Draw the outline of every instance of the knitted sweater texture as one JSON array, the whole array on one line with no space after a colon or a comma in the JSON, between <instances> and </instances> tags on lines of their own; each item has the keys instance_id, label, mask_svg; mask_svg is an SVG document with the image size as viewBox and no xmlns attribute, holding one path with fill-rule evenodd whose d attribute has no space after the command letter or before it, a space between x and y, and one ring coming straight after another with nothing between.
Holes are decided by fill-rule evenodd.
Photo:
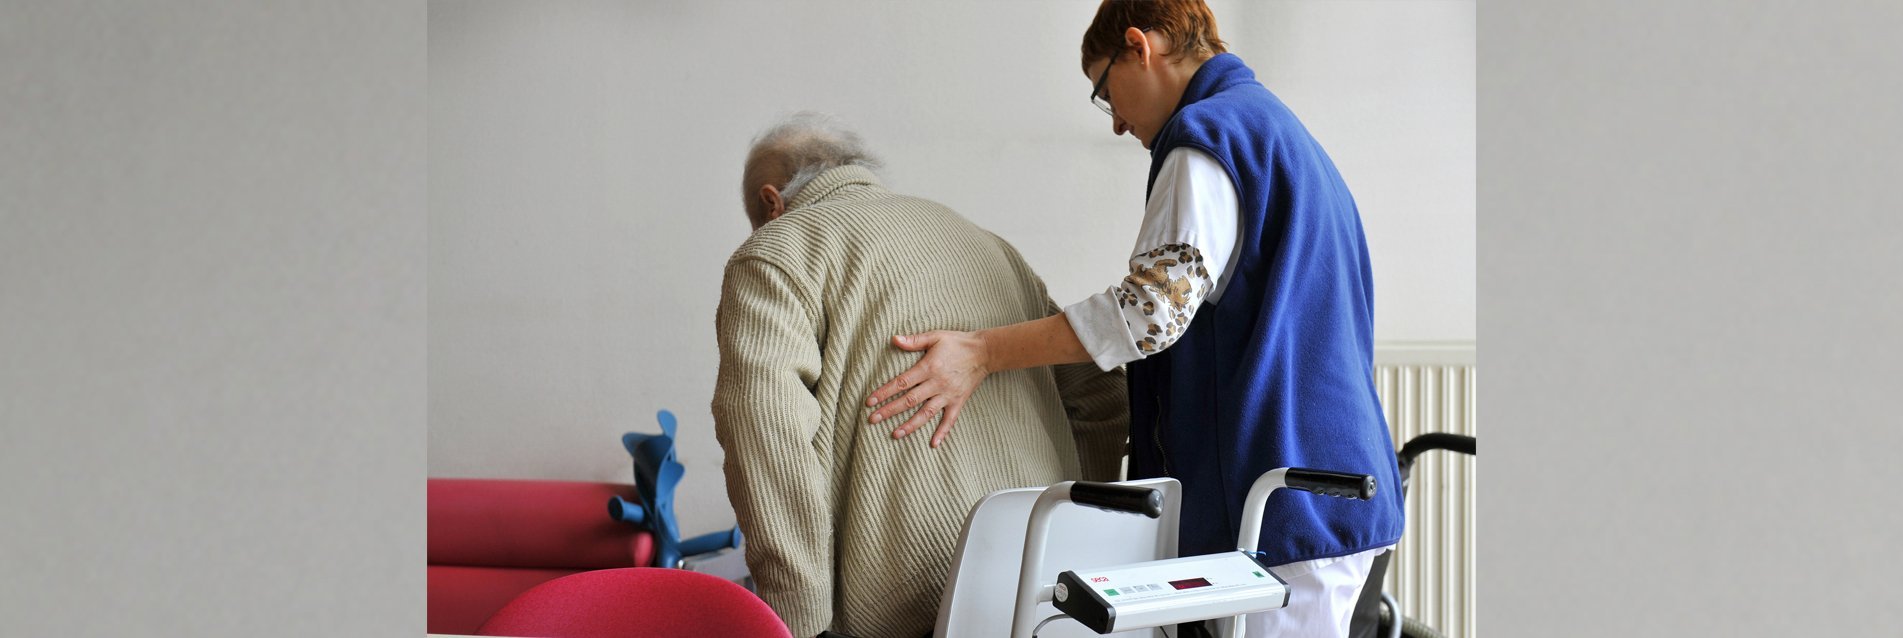
<instances>
[{"instance_id":1,"label":"knitted sweater texture","mask_svg":"<svg viewBox=\"0 0 1903 638\"><path fill-rule=\"evenodd\" d=\"M975 501L994 490L1045 485L1068 479L1116 480L1127 431L1126 391L1121 371L1101 372L1092 364L1018 370L990 375L963 409L953 434L936 450L928 446L935 421L903 440L892 440L890 430L911 413L871 426L865 396L910 366L921 356L890 346L891 336L937 329L974 330L1040 318L1060 312L1037 277L1011 245L939 204L890 192L865 168L850 166L825 171L798 192L784 215L760 228L733 254L726 267L717 320L720 361L713 409L730 499L746 539L748 563L761 597L786 621L794 636L813 636L827 629L865 637L912 637L930 633L962 523Z\"/></svg>"}]
</instances>

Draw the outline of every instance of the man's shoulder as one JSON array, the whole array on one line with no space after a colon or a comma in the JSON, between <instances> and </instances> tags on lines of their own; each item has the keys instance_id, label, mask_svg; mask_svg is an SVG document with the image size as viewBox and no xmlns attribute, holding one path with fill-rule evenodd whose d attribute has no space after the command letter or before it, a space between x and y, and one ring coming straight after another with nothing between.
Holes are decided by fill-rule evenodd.
<instances>
[{"instance_id":1,"label":"man's shoulder","mask_svg":"<svg viewBox=\"0 0 1903 638\"><path fill-rule=\"evenodd\" d=\"M806 226L821 228L852 223L863 217L874 216L879 219L901 218L908 214L931 215L948 215L955 218L959 218L956 212L944 204L922 197L880 189L867 196L850 199L820 202L796 212ZM781 219L796 217L793 213Z\"/></svg>"},{"instance_id":2,"label":"man's shoulder","mask_svg":"<svg viewBox=\"0 0 1903 638\"><path fill-rule=\"evenodd\" d=\"M885 191L874 197L853 200L818 203L789 213L761 228L748 243L757 243L762 247L795 246L808 249L840 246L878 236L921 232L955 233L977 228L950 207L930 199Z\"/></svg>"},{"instance_id":3,"label":"man's shoulder","mask_svg":"<svg viewBox=\"0 0 1903 638\"><path fill-rule=\"evenodd\" d=\"M921 197L886 192L879 197L845 202L827 202L787 213L757 230L733 253L728 266L743 260L761 260L790 273L795 271L821 279L831 266L898 253L916 257L917 249L944 249L948 246L963 246L963 250L1001 251L1009 264L1022 264L1022 258L1014 246L997 234L974 223L946 205ZM930 247L917 246L922 241Z\"/></svg>"},{"instance_id":4,"label":"man's shoulder","mask_svg":"<svg viewBox=\"0 0 1903 638\"><path fill-rule=\"evenodd\" d=\"M802 210L790 213L768 223L753 232L732 254L729 263L747 260L761 260L782 266L809 256L816 245L824 241L827 235L822 224L816 224L814 219Z\"/></svg>"}]
</instances>

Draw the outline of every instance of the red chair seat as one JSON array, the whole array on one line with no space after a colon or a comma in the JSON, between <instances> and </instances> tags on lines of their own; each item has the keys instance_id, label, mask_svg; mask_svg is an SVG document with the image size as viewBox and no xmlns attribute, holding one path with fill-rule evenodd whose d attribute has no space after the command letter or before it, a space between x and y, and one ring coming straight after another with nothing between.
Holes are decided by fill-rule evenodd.
<instances>
[{"instance_id":1,"label":"red chair seat","mask_svg":"<svg viewBox=\"0 0 1903 638\"><path fill-rule=\"evenodd\" d=\"M674 569L650 568L626 568L583 572L549 581L522 594L494 614L479 630L480 635L549 638L686 638L690 637L791 638L787 627L761 599L738 585L711 575Z\"/></svg>"}]
</instances>

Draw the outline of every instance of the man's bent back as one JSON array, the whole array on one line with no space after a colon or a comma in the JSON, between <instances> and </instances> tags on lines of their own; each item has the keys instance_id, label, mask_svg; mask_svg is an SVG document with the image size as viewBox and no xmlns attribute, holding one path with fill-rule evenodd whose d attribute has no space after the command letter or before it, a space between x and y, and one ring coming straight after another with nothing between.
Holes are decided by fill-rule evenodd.
<instances>
[{"instance_id":1,"label":"man's bent back","mask_svg":"<svg viewBox=\"0 0 1903 638\"><path fill-rule=\"evenodd\" d=\"M919 356L890 347L891 336L950 326L968 330L1044 317L1057 312L1040 281L1010 245L937 203L891 193L863 166L848 164L813 174L728 261L716 324L721 358L713 408L731 499L747 541L747 560L762 596L802 638L828 629L858 636L917 636L929 633L963 520L976 500L995 490L1048 484L1069 479L1115 480L1127 425L1123 378L1090 365L994 374L958 416L957 444L931 448L927 436L893 440L888 426L870 426L863 400L877 384L905 370Z\"/></svg>"}]
</instances>

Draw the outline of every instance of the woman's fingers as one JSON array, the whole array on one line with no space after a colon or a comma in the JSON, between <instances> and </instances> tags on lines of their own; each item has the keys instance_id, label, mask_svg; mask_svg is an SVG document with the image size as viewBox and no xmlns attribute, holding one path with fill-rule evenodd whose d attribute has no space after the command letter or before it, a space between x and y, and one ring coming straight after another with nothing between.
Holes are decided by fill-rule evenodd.
<instances>
[{"instance_id":1,"label":"woman's fingers","mask_svg":"<svg viewBox=\"0 0 1903 638\"><path fill-rule=\"evenodd\" d=\"M871 417L870 421L875 424L916 408L939 394L943 384L934 379L917 385L878 409Z\"/></svg>"},{"instance_id":2,"label":"woman's fingers","mask_svg":"<svg viewBox=\"0 0 1903 638\"><path fill-rule=\"evenodd\" d=\"M932 331L911 335L898 335L893 338L893 344L903 350L915 352L925 350L939 341L942 337L944 331Z\"/></svg>"},{"instance_id":3,"label":"woman's fingers","mask_svg":"<svg viewBox=\"0 0 1903 638\"><path fill-rule=\"evenodd\" d=\"M866 407L874 407L889 400L917 384L931 378L929 356L922 358L904 372L874 390L865 403ZM912 351L926 350L931 345L937 343L940 337L937 331L913 335L901 335L893 337L893 344L903 350ZM876 423L892 415L883 410L874 414L871 422Z\"/></svg>"},{"instance_id":4,"label":"woman's fingers","mask_svg":"<svg viewBox=\"0 0 1903 638\"><path fill-rule=\"evenodd\" d=\"M986 375L981 359L981 345L968 333L941 330L911 335L897 335L892 338L892 345L906 351L929 351L904 372L874 390L865 405L878 408L868 417L875 424L910 411L914 414L892 431L895 439L904 438L936 418L940 420L930 443L935 448L945 440L954 426L963 405Z\"/></svg>"},{"instance_id":5,"label":"woman's fingers","mask_svg":"<svg viewBox=\"0 0 1903 638\"><path fill-rule=\"evenodd\" d=\"M936 359L929 353L904 372L877 388L867 400L866 407L873 407L899 396L914 386L936 380L935 368ZM925 350L940 340L942 331L934 331L917 335L904 335L892 337L894 344L904 350L913 351ZM874 413L871 422L877 423L907 409L912 408L936 392L928 392L913 403L896 410L889 406Z\"/></svg>"},{"instance_id":6,"label":"woman's fingers","mask_svg":"<svg viewBox=\"0 0 1903 638\"><path fill-rule=\"evenodd\" d=\"M936 448L947 438L962 408L962 401L950 405L944 412L939 424L933 435L931 447Z\"/></svg>"},{"instance_id":7,"label":"woman's fingers","mask_svg":"<svg viewBox=\"0 0 1903 638\"><path fill-rule=\"evenodd\" d=\"M922 369L924 362L921 360L906 371L876 389L868 399L866 405L870 407L876 406L895 396L916 384L918 379L922 379L927 376ZM876 423L883 418L876 412L872 422Z\"/></svg>"},{"instance_id":8,"label":"woman's fingers","mask_svg":"<svg viewBox=\"0 0 1903 638\"><path fill-rule=\"evenodd\" d=\"M943 409L947 402L942 396L934 396L923 404L910 419L893 431L893 438L901 439L915 431L927 423Z\"/></svg>"}]
</instances>

